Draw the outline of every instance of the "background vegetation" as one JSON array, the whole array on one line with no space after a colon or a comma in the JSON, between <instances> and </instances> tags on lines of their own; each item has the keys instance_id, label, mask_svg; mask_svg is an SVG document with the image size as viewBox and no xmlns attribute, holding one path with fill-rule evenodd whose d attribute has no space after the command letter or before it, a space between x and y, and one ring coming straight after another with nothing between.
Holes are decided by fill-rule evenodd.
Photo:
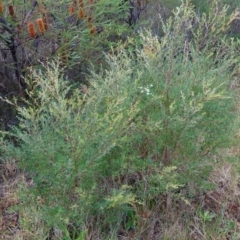
<instances>
[{"instance_id":1,"label":"background vegetation","mask_svg":"<svg viewBox=\"0 0 240 240\"><path fill-rule=\"evenodd\" d=\"M235 29L239 16L237 2L232 2L229 8L224 2L215 0L205 4L192 1L114 1L101 1L55 2L49 1L28 3L21 5L17 2L0 4L1 49L2 59L1 74L3 78L1 84L2 126L0 142L1 166L1 207L4 211L1 216L2 223L0 230L3 236L15 239L231 239L239 239L239 191L238 186L239 160L239 107L238 90L240 71L239 64L239 40ZM41 20L45 25L41 30Z\"/></svg>"}]
</instances>

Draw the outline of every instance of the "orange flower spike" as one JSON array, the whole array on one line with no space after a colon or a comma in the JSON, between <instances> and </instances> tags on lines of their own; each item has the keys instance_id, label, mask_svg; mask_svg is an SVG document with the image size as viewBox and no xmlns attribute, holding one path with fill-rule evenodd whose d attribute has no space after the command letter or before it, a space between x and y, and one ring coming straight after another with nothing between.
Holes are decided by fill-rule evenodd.
<instances>
[{"instance_id":1,"label":"orange flower spike","mask_svg":"<svg viewBox=\"0 0 240 240\"><path fill-rule=\"evenodd\" d=\"M84 4L83 0L79 0L79 6L80 8L84 8Z\"/></svg>"},{"instance_id":2,"label":"orange flower spike","mask_svg":"<svg viewBox=\"0 0 240 240\"><path fill-rule=\"evenodd\" d=\"M69 13L69 14L73 14L74 13L74 9L71 4L68 9Z\"/></svg>"},{"instance_id":3,"label":"orange flower spike","mask_svg":"<svg viewBox=\"0 0 240 240\"><path fill-rule=\"evenodd\" d=\"M86 13L85 9L82 9L82 7L79 11L78 18L80 19L84 19L82 18L86 17Z\"/></svg>"},{"instance_id":4,"label":"orange flower spike","mask_svg":"<svg viewBox=\"0 0 240 240\"><path fill-rule=\"evenodd\" d=\"M87 24L88 28L91 28L92 26L92 18L89 14L89 16L87 16Z\"/></svg>"},{"instance_id":5,"label":"orange flower spike","mask_svg":"<svg viewBox=\"0 0 240 240\"><path fill-rule=\"evenodd\" d=\"M90 31L90 34L93 35L97 32L97 30L96 26L93 26Z\"/></svg>"},{"instance_id":6,"label":"orange flower spike","mask_svg":"<svg viewBox=\"0 0 240 240\"><path fill-rule=\"evenodd\" d=\"M70 14L74 14L76 11L76 6L74 2L72 2L69 6L69 12Z\"/></svg>"},{"instance_id":7,"label":"orange flower spike","mask_svg":"<svg viewBox=\"0 0 240 240\"><path fill-rule=\"evenodd\" d=\"M28 26L28 31L29 35L31 38L35 38L37 34L36 31L35 26L33 22L29 22L27 26Z\"/></svg>"},{"instance_id":8,"label":"orange flower spike","mask_svg":"<svg viewBox=\"0 0 240 240\"><path fill-rule=\"evenodd\" d=\"M0 14L3 14L4 10L3 5L1 0L0 2Z\"/></svg>"},{"instance_id":9,"label":"orange flower spike","mask_svg":"<svg viewBox=\"0 0 240 240\"><path fill-rule=\"evenodd\" d=\"M38 18L40 19L37 19L37 23L38 27L40 33L44 33L46 31L43 19L42 18Z\"/></svg>"},{"instance_id":10,"label":"orange flower spike","mask_svg":"<svg viewBox=\"0 0 240 240\"><path fill-rule=\"evenodd\" d=\"M140 7L142 7L142 3L141 0L139 0L137 1L138 7L142 8Z\"/></svg>"},{"instance_id":11,"label":"orange flower spike","mask_svg":"<svg viewBox=\"0 0 240 240\"><path fill-rule=\"evenodd\" d=\"M89 15L87 18L87 22L90 24L92 21L92 17Z\"/></svg>"},{"instance_id":12,"label":"orange flower spike","mask_svg":"<svg viewBox=\"0 0 240 240\"><path fill-rule=\"evenodd\" d=\"M15 13L14 9L12 5L9 5L8 8L9 14L10 16L14 16L15 14Z\"/></svg>"},{"instance_id":13,"label":"orange flower spike","mask_svg":"<svg viewBox=\"0 0 240 240\"><path fill-rule=\"evenodd\" d=\"M20 33L22 30L22 28L20 24L17 24L17 27L16 25L18 33Z\"/></svg>"}]
</instances>

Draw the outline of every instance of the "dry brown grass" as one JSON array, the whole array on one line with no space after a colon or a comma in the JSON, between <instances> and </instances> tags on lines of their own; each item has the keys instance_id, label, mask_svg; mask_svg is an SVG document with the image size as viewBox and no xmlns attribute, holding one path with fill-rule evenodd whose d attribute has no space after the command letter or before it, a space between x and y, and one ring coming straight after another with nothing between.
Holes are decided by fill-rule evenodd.
<instances>
[{"instance_id":1,"label":"dry brown grass","mask_svg":"<svg viewBox=\"0 0 240 240\"><path fill-rule=\"evenodd\" d=\"M10 210L12 206L16 206L19 202L18 198L16 194L19 184L24 181L24 176L18 170L15 160L12 159L7 161L3 160L0 166L0 210L1 208L0 215L0 239L17 239L16 236L20 232L19 223L19 215L17 211Z\"/></svg>"}]
</instances>

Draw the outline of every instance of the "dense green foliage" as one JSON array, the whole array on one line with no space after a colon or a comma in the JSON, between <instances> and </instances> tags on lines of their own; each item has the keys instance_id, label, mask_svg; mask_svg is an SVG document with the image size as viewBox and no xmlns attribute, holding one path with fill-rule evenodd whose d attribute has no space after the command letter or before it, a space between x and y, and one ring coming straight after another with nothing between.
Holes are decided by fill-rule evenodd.
<instances>
[{"instance_id":1,"label":"dense green foliage","mask_svg":"<svg viewBox=\"0 0 240 240\"><path fill-rule=\"evenodd\" d=\"M61 239L84 239L89 235L92 222L99 230L98 235L91 238L117 239L118 229L136 228L142 233L142 222L139 216L143 209L151 210L156 206L157 199L166 194L176 196L182 187L189 193L181 196L185 199L191 196L190 186L194 186L196 192L208 188L208 174L211 169L213 158L219 148L230 146L236 129L237 119L234 109L234 93L230 87L239 67L239 41L224 36L233 17L227 15L227 8L216 10L214 3L209 7L209 14L198 15L193 5L185 2L173 12L173 16L165 23L161 18L162 36L153 36L150 30L140 30L138 39L129 39L128 46L119 44L119 48L104 56L108 65L100 70L93 67L87 78L88 86L69 83L64 77L61 60L57 59L38 69L31 70L31 78L26 79L29 87L23 106L16 106L19 123L8 132L2 132L1 145L0 149L6 159L14 158L32 181L32 185L21 189L21 202L18 208L22 210L21 219L27 238L46 239L51 229L60 231ZM75 55L81 54L76 50Z\"/></svg>"}]
</instances>

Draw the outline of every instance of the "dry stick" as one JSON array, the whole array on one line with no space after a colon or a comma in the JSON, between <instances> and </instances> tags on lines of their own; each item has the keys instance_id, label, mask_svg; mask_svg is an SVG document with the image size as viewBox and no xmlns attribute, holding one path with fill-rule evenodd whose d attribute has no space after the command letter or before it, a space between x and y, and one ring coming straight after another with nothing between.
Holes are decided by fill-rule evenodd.
<instances>
[{"instance_id":1,"label":"dry stick","mask_svg":"<svg viewBox=\"0 0 240 240\"><path fill-rule=\"evenodd\" d=\"M7 60L7 55L4 51L4 49L0 49L0 50L2 57L2 61L4 65L4 73L7 78L10 78L8 68L7 67L7 63L6 58Z\"/></svg>"},{"instance_id":2,"label":"dry stick","mask_svg":"<svg viewBox=\"0 0 240 240\"><path fill-rule=\"evenodd\" d=\"M32 5L32 9L26 14L23 20L21 25L22 27L27 23L29 18L33 12L35 8L38 4L37 0L35 0Z\"/></svg>"},{"instance_id":3,"label":"dry stick","mask_svg":"<svg viewBox=\"0 0 240 240\"><path fill-rule=\"evenodd\" d=\"M135 5L135 1L129 1L130 5L129 10L129 16L127 20L125 20L127 24L131 27L133 27L136 23L137 21L140 17L141 13L147 9L147 2L144 7L143 5L142 7L142 3L139 1L137 1L137 4L138 10L136 14L134 12Z\"/></svg>"},{"instance_id":4,"label":"dry stick","mask_svg":"<svg viewBox=\"0 0 240 240\"><path fill-rule=\"evenodd\" d=\"M15 71L16 74L22 88L23 87L24 89L25 83L25 82L23 78L20 73L22 71L19 69L19 65L16 54L16 50L15 48L15 52L13 48L12 49L11 51L13 59L15 63L15 69L17 66L17 69ZM21 24L21 28L27 23L29 18L32 14L35 8L38 4L37 0L35 0L32 4L32 9L27 13L23 19Z\"/></svg>"},{"instance_id":5,"label":"dry stick","mask_svg":"<svg viewBox=\"0 0 240 240\"><path fill-rule=\"evenodd\" d=\"M14 5L9 5L8 7L9 15L13 17L15 16L15 12L13 6Z\"/></svg>"},{"instance_id":6,"label":"dry stick","mask_svg":"<svg viewBox=\"0 0 240 240\"><path fill-rule=\"evenodd\" d=\"M15 36L14 28L11 24L7 23L5 19L4 18L0 18L0 24L2 25L3 29L9 33L10 37L8 39L4 39L2 36L2 39L5 43L9 49L11 53L14 64L15 74L20 84L20 88L24 88L25 84L23 77L21 75L21 70L20 70L18 61L17 56L17 44L15 41L14 34ZM1 35L0 37L1 39Z\"/></svg>"},{"instance_id":7,"label":"dry stick","mask_svg":"<svg viewBox=\"0 0 240 240\"><path fill-rule=\"evenodd\" d=\"M20 84L20 88L25 88L25 82L21 74L21 71L19 67L19 63L17 57L17 49L14 37L13 38L13 34L10 38L11 40L10 39L11 43L8 46L11 52L14 63L15 73L16 77Z\"/></svg>"}]
</instances>

